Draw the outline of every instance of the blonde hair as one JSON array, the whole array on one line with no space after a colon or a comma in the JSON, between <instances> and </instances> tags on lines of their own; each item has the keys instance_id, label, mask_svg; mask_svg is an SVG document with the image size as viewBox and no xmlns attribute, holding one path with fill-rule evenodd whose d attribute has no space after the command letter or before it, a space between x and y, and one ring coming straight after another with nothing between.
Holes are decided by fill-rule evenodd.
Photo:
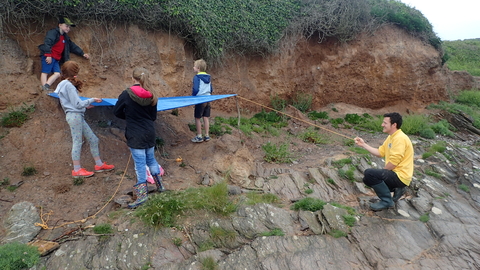
<instances>
[{"instance_id":1,"label":"blonde hair","mask_svg":"<svg viewBox=\"0 0 480 270\"><path fill-rule=\"evenodd\" d=\"M200 72L205 72L207 67L206 61L202 59L201 59L194 61L194 66L198 68Z\"/></svg>"},{"instance_id":2,"label":"blonde hair","mask_svg":"<svg viewBox=\"0 0 480 270\"><path fill-rule=\"evenodd\" d=\"M73 61L66 61L61 67L62 77L65 79L69 80L77 89L80 93L83 85L82 81L77 79L77 76L80 70L79 64L77 62Z\"/></svg>"},{"instance_id":3,"label":"blonde hair","mask_svg":"<svg viewBox=\"0 0 480 270\"><path fill-rule=\"evenodd\" d=\"M133 70L132 77L139 82L140 82L141 87L143 88L152 94L152 106L156 106L157 105L158 97L157 93L155 92L151 86L149 78L149 74L147 70L143 68L138 67Z\"/></svg>"}]
</instances>

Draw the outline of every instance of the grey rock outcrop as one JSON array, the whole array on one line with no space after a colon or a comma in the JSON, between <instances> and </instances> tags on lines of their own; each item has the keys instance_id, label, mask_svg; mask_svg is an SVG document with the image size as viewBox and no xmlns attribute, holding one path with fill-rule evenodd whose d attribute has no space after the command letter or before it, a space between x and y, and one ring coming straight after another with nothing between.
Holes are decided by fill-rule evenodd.
<instances>
[{"instance_id":1,"label":"grey rock outcrop","mask_svg":"<svg viewBox=\"0 0 480 270\"><path fill-rule=\"evenodd\" d=\"M32 203L24 201L13 205L8 214L4 222L4 225L7 232L5 237L2 240L2 244L6 243L17 242L25 244L32 240L40 231L41 227L34 225L37 223L42 223L38 212L36 208Z\"/></svg>"}]
</instances>

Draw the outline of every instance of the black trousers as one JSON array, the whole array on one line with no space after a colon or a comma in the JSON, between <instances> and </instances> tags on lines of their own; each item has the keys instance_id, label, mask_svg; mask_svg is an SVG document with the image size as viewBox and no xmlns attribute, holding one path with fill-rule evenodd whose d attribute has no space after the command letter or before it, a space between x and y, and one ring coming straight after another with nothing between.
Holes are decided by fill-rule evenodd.
<instances>
[{"instance_id":1,"label":"black trousers","mask_svg":"<svg viewBox=\"0 0 480 270\"><path fill-rule=\"evenodd\" d=\"M371 187L380 183L383 182L388 186L392 192L394 188L399 188L407 186L400 180L395 172L390 170L382 169L366 169L364 172L364 176L363 181L367 186Z\"/></svg>"}]
</instances>

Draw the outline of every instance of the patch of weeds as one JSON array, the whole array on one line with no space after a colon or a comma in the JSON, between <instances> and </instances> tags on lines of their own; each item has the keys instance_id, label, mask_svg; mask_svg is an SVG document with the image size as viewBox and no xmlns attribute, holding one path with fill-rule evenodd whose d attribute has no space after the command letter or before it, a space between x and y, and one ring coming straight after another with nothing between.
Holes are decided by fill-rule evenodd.
<instances>
[{"instance_id":1,"label":"patch of weeds","mask_svg":"<svg viewBox=\"0 0 480 270\"><path fill-rule=\"evenodd\" d=\"M37 172L37 170L32 166L24 166L23 170L21 175L24 176L31 176L36 174Z\"/></svg>"},{"instance_id":2,"label":"patch of weeds","mask_svg":"<svg viewBox=\"0 0 480 270\"><path fill-rule=\"evenodd\" d=\"M427 213L423 214L422 216L420 216L419 220L424 223L428 222L430 220L429 213Z\"/></svg>"},{"instance_id":3,"label":"patch of weeds","mask_svg":"<svg viewBox=\"0 0 480 270\"><path fill-rule=\"evenodd\" d=\"M343 215L342 217L346 225L350 226L348 227L352 227L354 226L356 222L356 218L354 216L350 215Z\"/></svg>"},{"instance_id":4,"label":"patch of weeds","mask_svg":"<svg viewBox=\"0 0 480 270\"><path fill-rule=\"evenodd\" d=\"M15 190L19 187L15 185L11 185L6 188L6 189L11 192L15 191Z\"/></svg>"},{"instance_id":5,"label":"patch of weeds","mask_svg":"<svg viewBox=\"0 0 480 270\"><path fill-rule=\"evenodd\" d=\"M312 194L314 192L313 189L309 188L305 190L305 193L308 194Z\"/></svg>"},{"instance_id":6,"label":"patch of weeds","mask_svg":"<svg viewBox=\"0 0 480 270\"><path fill-rule=\"evenodd\" d=\"M210 235L213 242L216 247L224 247L229 246L234 243L235 240L237 235L236 231L232 230L227 230L221 227L211 227L210 230Z\"/></svg>"},{"instance_id":7,"label":"patch of weeds","mask_svg":"<svg viewBox=\"0 0 480 270\"><path fill-rule=\"evenodd\" d=\"M426 170L425 173L427 175L434 177L438 179L441 179L442 177L442 175L438 173L433 171L434 170Z\"/></svg>"},{"instance_id":8,"label":"patch of weeds","mask_svg":"<svg viewBox=\"0 0 480 270\"><path fill-rule=\"evenodd\" d=\"M336 168L341 168L343 167L347 164L352 164L352 158L343 158L345 159L335 160L337 161L332 161L332 165Z\"/></svg>"},{"instance_id":9,"label":"patch of weeds","mask_svg":"<svg viewBox=\"0 0 480 270\"><path fill-rule=\"evenodd\" d=\"M278 176L276 175L270 175L268 179L278 179Z\"/></svg>"},{"instance_id":10,"label":"patch of weeds","mask_svg":"<svg viewBox=\"0 0 480 270\"><path fill-rule=\"evenodd\" d=\"M434 124L433 124L429 127L437 134L441 134L441 135L450 137L454 137L454 133L451 131L455 129L454 128L446 119L443 119L438 122Z\"/></svg>"},{"instance_id":11,"label":"patch of weeds","mask_svg":"<svg viewBox=\"0 0 480 270\"><path fill-rule=\"evenodd\" d=\"M340 125L344 123L344 119L342 118L337 118L333 119L330 119L330 123L332 124L332 127L337 128L339 128L339 124Z\"/></svg>"},{"instance_id":12,"label":"patch of weeds","mask_svg":"<svg viewBox=\"0 0 480 270\"><path fill-rule=\"evenodd\" d=\"M283 236L285 235L283 231L281 231L283 230L279 228L275 228L267 232L263 232L262 231L261 236Z\"/></svg>"},{"instance_id":13,"label":"patch of weeds","mask_svg":"<svg viewBox=\"0 0 480 270\"><path fill-rule=\"evenodd\" d=\"M322 112L312 111L307 114L307 117L312 120L323 119L329 119L328 112Z\"/></svg>"},{"instance_id":14,"label":"patch of weeds","mask_svg":"<svg viewBox=\"0 0 480 270\"><path fill-rule=\"evenodd\" d=\"M93 231L97 234L112 234L113 232L113 230L110 224L106 223L103 224L95 225L95 228L94 226Z\"/></svg>"},{"instance_id":15,"label":"patch of weeds","mask_svg":"<svg viewBox=\"0 0 480 270\"><path fill-rule=\"evenodd\" d=\"M228 195L227 184L223 182L209 187L190 188L182 191L172 191L150 196L148 201L135 210L135 215L141 218L147 224L154 226L160 226L171 227L176 225L176 220L183 215L189 215L188 211L199 210L203 210L215 214L226 216L236 211L237 207L230 199Z\"/></svg>"},{"instance_id":16,"label":"patch of weeds","mask_svg":"<svg viewBox=\"0 0 480 270\"><path fill-rule=\"evenodd\" d=\"M10 185L10 179L8 177L4 177L2 181L0 181L0 186L6 186Z\"/></svg>"},{"instance_id":17,"label":"patch of weeds","mask_svg":"<svg viewBox=\"0 0 480 270\"><path fill-rule=\"evenodd\" d=\"M362 117L355 113L356 114L346 114L346 116L344 118L346 122L351 124L355 125L365 122L363 121L367 121Z\"/></svg>"},{"instance_id":18,"label":"patch of weeds","mask_svg":"<svg viewBox=\"0 0 480 270\"><path fill-rule=\"evenodd\" d=\"M347 210L348 214L353 216L356 215L356 210L354 208L340 204L335 202L331 202L330 204L336 207L341 208Z\"/></svg>"},{"instance_id":19,"label":"patch of weeds","mask_svg":"<svg viewBox=\"0 0 480 270\"><path fill-rule=\"evenodd\" d=\"M339 110L334 107L333 106L331 110L335 112L339 112L337 111Z\"/></svg>"},{"instance_id":20,"label":"patch of weeds","mask_svg":"<svg viewBox=\"0 0 480 270\"><path fill-rule=\"evenodd\" d=\"M349 150L358 154L365 155L369 154L369 151L363 148L359 147L355 147L357 146L353 147L350 147Z\"/></svg>"},{"instance_id":21,"label":"patch of weeds","mask_svg":"<svg viewBox=\"0 0 480 270\"><path fill-rule=\"evenodd\" d=\"M187 166L186 163L182 162L179 164L180 165L178 166L183 168Z\"/></svg>"},{"instance_id":22,"label":"patch of weeds","mask_svg":"<svg viewBox=\"0 0 480 270\"><path fill-rule=\"evenodd\" d=\"M150 262L146 262L141 268L141 270L147 270L151 268L152 267Z\"/></svg>"},{"instance_id":23,"label":"patch of weeds","mask_svg":"<svg viewBox=\"0 0 480 270\"><path fill-rule=\"evenodd\" d=\"M182 246L183 242L183 240L181 238L177 237L176 237L172 239L173 244L178 247Z\"/></svg>"},{"instance_id":24,"label":"patch of weeds","mask_svg":"<svg viewBox=\"0 0 480 270\"><path fill-rule=\"evenodd\" d=\"M264 160L270 163L292 163L294 159L293 160L292 155L288 150L288 143L284 143L278 146L269 142L263 145L262 146L262 150L263 149L265 153Z\"/></svg>"},{"instance_id":25,"label":"patch of weeds","mask_svg":"<svg viewBox=\"0 0 480 270\"><path fill-rule=\"evenodd\" d=\"M165 146L165 140L162 138L157 136L155 139L155 148L158 149L159 149Z\"/></svg>"},{"instance_id":26,"label":"patch of weeds","mask_svg":"<svg viewBox=\"0 0 480 270\"><path fill-rule=\"evenodd\" d=\"M328 144L329 142L327 138L312 127L308 127L303 133L299 134L299 138L303 141L308 143L321 144Z\"/></svg>"},{"instance_id":27,"label":"patch of weeds","mask_svg":"<svg viewBox=\"0 0 480 270\"><path fill-rule=\"evenodd\" d=\"M343 139L343 145L346 146L353 147L355 144L354 140L350 139Z\"/></svg>"},{"instance_id":28,"label":"patch of weeds","mask_svg":"<svg viewBox=\"0 0 480 270\"><path fill-rule=\"evenodd\" d=\"M296 202L291 206L291 210L301 210L314 212L320 210L324 209L323 208L326 204L327 203L319 199L308 197L300 200Z\"/></svg>"},{"instance_id":29,"label":"patch of weeds","mask_svg":"<svg viewBox=\"0 0 480 270\"><path fill-rule=\"evenodd\" d=\"M255 192L248 192L246 195L247 199L246 204L249 205L254 205L259 203L276 204L280 203L280 200L278 196L274 194L270 193L264 193L260 194Z\"/></svg>"},{"instance_id":30,"label":"patch of weeds","mask_svg":"<svg viewBox=\"0 0 480 270\"><path fill-rule=\"evenodd\" d=\"M437 152L442 153L445 151L446 151L446 147L447 145L445 141L439 141L429 147L426 152L422 154L422 158L425 159L431 156Z\"/></svg>"},{"instance_id":31,"label":"patch of weeds","mask_svg":"<svg viewBox=\"0 0 480 270\"><path fill-rule=\"evenodd\" d=\"M16 242L8 243L0 246L0 269L10 269L14 270L21 269L29 269L35 266L39 262L40 258L40 254L37 248L29 245L23 244Z\"/></svg>"},{"instance_id":32,"label":"patch of weeds","mask_svg":"<svg viewBox=\"0 0 480 270\"><path fill-rule=\"evenodd\" d=\"M413 135L420 134L421 131L427 128L428 128L430 120L428 116L424 115L416 114L418 115L407 115L403 118L403 122L401 128L404 133L409 135Z\"/></svg>"},{"instance_id":33,"label":"patch of weeds","mask_svg":"<svg viewBox=\"0 0 480 270\"><path fill-rule=\"evenodd\" d=\"M343 231L334 229L335 230L330 231L330 233L329 234L335 238L347 237L347 233Z\"/></svg>"},{"instance_id":34,"label":"patch of weeds","mask_svg":"<svg viewBox=\"0 0 480 270\"><path fill-rule=\"evenodd\" d=\"M430 139L434 139L436 134L435 133L433 129L429 128L425 128L425 129L420 130L418 133L419 136L423 138Z\"/></svg>"},{"instance_id":35,"label":"patch of weeds","mask_svg":"<svg viewBox=\"0 0 480 270\"><path fill-rule=\"evenodd\" d=\"M27 106L24 102L23 105L20 109L10 111L7 115L2 117L0 121L1 125L4 127L21 127L28 119L30 114L34 112L35 108L34 105Z\"/></svg>"},{"instance_id":36,"label":"patch of weeds","mask_svg":"<svg viewBox=\"0 0 480 270\"><path fill-rule=\"evenodd\" d=\"M297 92L297 93L294 99L293 97L292 104L292 106L304 113L310 109L313 99L313 95L308 93Z\"/></svg>"},{"instance_id":37,"label":"patch of weeds","mask_svg":"<svg viewBox=\"0 0 480 270\"><path fill-rule=\"evenodd\" d=\"M365 131L371 133L382 132L383 128L381 126L383 121L383 117L384 116L381 115L374 117L366 117L365 121L361 123L354 127L357 130Z\"/></svg>"},{"instance_id":38,"label":"patch of weeds","mask_svg":"<svg viewBox=\"0 0 480 270\"><path fill-rule=\"evenodd\" d=\"M468 186L464 184L460 184L458 187L459 189L463 191L468 193L469 192L469 188Z\"/></svg>"},{"instance_id":39,"label":"patch of weeds","mask_svg":"<svg viewBox=\"0 0 480 270\"><path fill-rule=\"evenodd\" d=\"M218 264L213 257L209 256L208 256L200 259L200 263L202 264L202 270L217 270L218 268Z\"/></svg>"},{"instance_id":40,"label":"patch of weeds","mask_svg":"<svg viewBox=\"0 0 480 270\"><path fill-rule=\"evenodd\" d=\"M178 108L173 109L171 110L171 114L175 116L179 116L179 112Z\"/></svg>"},{"instance_id":41,"label":"patch of weeds","mask_svg":"<svg viewBox=\"0 0 480 270\"><path fill-rule=\"evenodd\" d=\"M335 181L331 178L329 178L325 181L327 181L327 183L334 185L336 185Z\"/></svg>"},{"instance_id":42,"label":"patch of weeds","mask_svg":"<svg viewBox=\"0 0 480 270\"><path fill-rule=\"evenodd\" d=\"M280 97L276 94L275 95L270 97L270 103L272 107L273 108L278 111L283 111L287 105L287 101L284 99Z\"/></svg>"},{"instance_id":43,"label":"patch of weeds","mask_svg":"<svg viewBox=\"0 0 480 270\"><path fill-rule=\"evenodd\" d=\"M111 125L111 121L103 120L99 120L97 123L97 125L101 128L106 128Z\"/></svg>"},{"instance_id":44,"label":"patch of weeds","mask_svg":"<svg viewBox=\"0 0 480 270\"><path fill-rule=\"evenodd\" d=\"M201 243L198 245L198 251L201 252L214 249L215 247L214 243L210 241L206 241Z\"/></svg>"},{"instance_id":45,"label":"patch of weeds","mask_svg":"<svg viewBox=\"0 0 480 270\"><path fill-rule=\"evenodd\" d=\"M84 177L74 177L73 180L73 185L78 186L83 184L84 182Z\"/></svg>"}]
</instances>

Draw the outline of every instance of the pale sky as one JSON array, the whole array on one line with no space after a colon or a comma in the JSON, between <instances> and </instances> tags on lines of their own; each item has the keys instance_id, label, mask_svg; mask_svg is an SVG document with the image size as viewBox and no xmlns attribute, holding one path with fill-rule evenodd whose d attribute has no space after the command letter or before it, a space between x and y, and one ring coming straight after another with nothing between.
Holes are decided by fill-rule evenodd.
<instances>
[{"instance_id":1,"label":"pale sky","mask_svg":"<svg viewBox=\"0 0 480 270\"><path fill-rule=\"evenodd\" d=\"M429 20L433 27L433 31L444 41L451 40L458 40L480 38L480 0L402 0L400 1L418 10Z\"/></svg>"}]
</instances>

